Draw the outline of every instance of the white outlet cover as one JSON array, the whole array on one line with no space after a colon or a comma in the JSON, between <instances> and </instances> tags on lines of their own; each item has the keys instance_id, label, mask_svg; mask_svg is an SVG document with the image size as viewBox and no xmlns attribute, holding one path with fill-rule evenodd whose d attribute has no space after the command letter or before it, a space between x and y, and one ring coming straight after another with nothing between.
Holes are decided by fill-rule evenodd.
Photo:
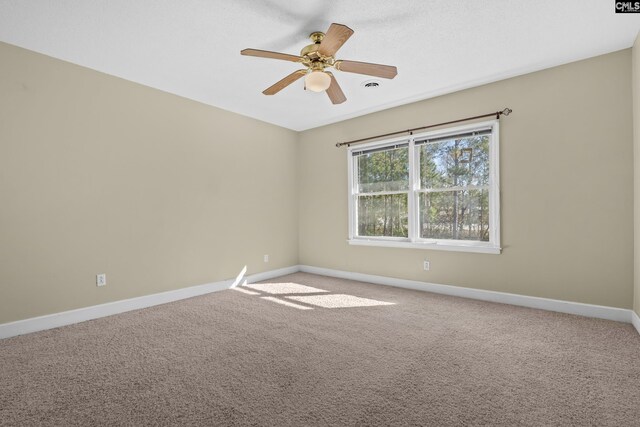
<instances>
[{"instance_id":1,"label":"white outlet cover","mask_svg":"<svg viewBox=\"0 0 640 427\"><path fill-rule=\"evenodd\" d=\"M105 286L106 284L106 274L97 274L96 277L96 285L99 286Z\"/></svg>"},{"instance_id":2,"label":"white outlet cover","mask_svg":"<svg viewBox=\"0 0 640 427\"><path fill-rule=\"evenodd\" d=\"M266 255L265 253L264 258L264 262L267 263L269 262L269 255Z\"/></svg>"},{"instance_id":3,"label":"white outlet cover","mask_svg":"<svg viewBox=\"0 0 640 427\"><path fill-rule=\"evenodd\" d=\"M423 264L423 267L425 271L429 271L430 269L430 262L426 260L425 260Z\"/></svg>"}]
</instances>

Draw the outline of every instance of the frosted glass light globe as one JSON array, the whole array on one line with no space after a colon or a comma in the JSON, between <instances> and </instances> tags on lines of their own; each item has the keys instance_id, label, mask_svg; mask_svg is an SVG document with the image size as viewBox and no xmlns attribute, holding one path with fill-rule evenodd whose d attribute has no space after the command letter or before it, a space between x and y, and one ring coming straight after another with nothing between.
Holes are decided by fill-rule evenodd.
<instances>
[{"instance_id":1,"label":"frosted glass light globe","mask_svg":"<svg viewBox=\"0 0 640 427\"><path fill-rule=\"evenodd\" d=\"M314 71L305 75L305 85L306 89L316 92L320 92L324 91L329 88L331 83L331 79L329 75L322 71Z\"/></svg>"}]
</instances>

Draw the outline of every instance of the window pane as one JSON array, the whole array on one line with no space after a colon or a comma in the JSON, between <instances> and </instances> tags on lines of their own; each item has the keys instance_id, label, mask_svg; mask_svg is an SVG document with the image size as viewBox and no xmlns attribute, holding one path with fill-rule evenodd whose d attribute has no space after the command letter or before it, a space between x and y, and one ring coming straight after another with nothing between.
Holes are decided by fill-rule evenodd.
<instances>
[{"instance_id":1,"label":"window pane","mask_svg":"<svg viewBox=\"0 0 640 427\"><path fill-rule=\"evenodd\" d=\"M393 195L367 196L358 196L358 236L383 236L406 237L408 236L407 194L395 194Z\"/></svg>"},{"instance_id":2,"label":"window pane","mask_svg":"<svg viewBox=\"0 0 640 427\"><path fill-rule=\"evenodd\" d=\"M489 185L489 135L442 141L419 145L420 161L420 178L421 188L444 188Z\"/></svg>"},{"instance_id":3,"label":"window pane","mask_svg":"<svg viewBox=\"0 0 640 427\"><path fill-rule=\"evenodd\" d=\"M489 241L489 190L464 190L462 191L450 191L423 193L419 193L419 225L421 238Z\"/></svg>"},{"instance_id":4,"label":"window pane","mask_svg":"<svg viewBox=\"0 0 640 427\"><path fill-rule=\"evenodd\" d=\"M409 186L409 172L408 151L408 147L403 147L370 153L357 156L358 168L358 193L366 193L384 191L399 191L408 190Z\"/></svg>"}]
</instances>

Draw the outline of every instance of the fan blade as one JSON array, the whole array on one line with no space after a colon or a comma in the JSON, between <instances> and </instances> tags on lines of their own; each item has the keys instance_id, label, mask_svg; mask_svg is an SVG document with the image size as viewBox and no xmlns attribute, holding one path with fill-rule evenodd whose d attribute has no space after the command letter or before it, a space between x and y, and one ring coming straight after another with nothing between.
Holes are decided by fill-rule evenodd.
<instances>
[{"instance_id":1,"label":"fan blade","mask_svg":"<svg viewBox=\"0 0 640 427\"><path fill-rule=\"evenodd\" d=\"M340 24L332 23L320 44L318 51L320 54L327 57L334 56L335 54L346 41L350 38L354 31L348 27Z\"/></svg>"},{"instance_id":2,"label":"fan blade","mask_svg":"<svg viewBox=\"0 0 640 427\"><path fill-rule=\"evenodd\" d=\"M340 60L335 63L334 67L341 71L369 75L383 78L392 79L397 75L397 68L393 66L361 62L354 61Z\"/></svg>"},{"instance_id":3,"label":"fan blade","mask_svg":"<svg viewBox=\"0 0 640 427\"><path fill-rule=\"evenodd\" d=\"M331 77L331 83L329 87L326 92L330 99L333 104L340 104L346 101L346 97L343 92L333 74L329 72L326 73Z\"/></svg>"},{"instance_id":4,"label":"fan blade","mask_svg":"<svg viewBox=\"0 0 640 427\"><path fill-rule=\"evenodd\" d=\"M299 79L306 74L306 70L302 69L303 70L298 70L292 73L276 83L270 87L263 91L263 94L268 95L273 95L277 93L286 87Z\"/></svg>"},{"instance_id":5,"label":"fan blade","mask_svg":"<svg viewBox=\"0 0 640 427\"><path fill-rule=\"evenodd\" d=\"M242 54L240 55L253 56L267 58L289 61L294 62L301 62L302 58L298 56L281 53L277 52L267 51L255 49L245 49L240 52Z\"/></svg>"}]
</instances>

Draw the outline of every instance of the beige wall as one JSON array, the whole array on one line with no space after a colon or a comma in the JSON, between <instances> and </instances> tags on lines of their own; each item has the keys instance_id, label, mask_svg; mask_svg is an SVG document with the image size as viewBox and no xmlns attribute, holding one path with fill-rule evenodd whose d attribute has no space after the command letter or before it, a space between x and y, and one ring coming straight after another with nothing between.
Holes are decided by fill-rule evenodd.
<instances>
[{"instance_id":1,"label":"beige wall","mask_svg":"<svg viewBox=\"0 0 640 427\"><path fill-rule=\"evenodd\" d=\"M633 115L634 153L634 235L635 246L634 261L634 309L640 316L640 33L639 33L632 50L632 71Z\"/></svg>"},{"instance_id":2,"label":"beige wall","mask_svg":"<svg viewBox=\"0 0 640 427\"><path fill-rule=\"evenodd\" d=\"M307 131L300 134L14 47L0 43L0 248L0 323L230 278L246 264L250 273L302 264L395 277L627 308L633 299L633 198L631 50L626 50ZM515 112L501 122L502 255L495 255L351 246L347 244L347 186L345 149L335 149L335 142L496 110L508 106ZM638 55L634 50L634 99L638 105ZM95 273L107 273L108 286L96 288ZM431 272L422 271L423 259L431 260ZM640 290L636 281L636 311L640 306ZM637 129L640 108L636 108L633 121ZM270 264L262 261L263 253L270 255Z\"/></svg>"},{"instance_id":3,"label":"beige wall","mask_svg":"<svg viewBox=\"0 0 640 427\"><path fill-rule=\"evenodd\" d=\"M246 264L250 273L297 264L296 143L297 133L11 46L0 43L0 254L0 323L101 303L231 278ZM107 273L107 287L95 287L95 274ZM270 254L270 263L264 264L262 254Z\"/></svg>"},{"instance_id":4,"label":"beige wall","mask_svg":"<svg viewBox=\"0 0 640 427\"><path fill-rule=\"evenodd\" d=\"M299 256L301 264L393 277L625 308L631 308L633 289L633 178L631 106L631 49L621 51L357 118L301 133L300 143L300 183L299 187L300 231ZM333 146L337 142L494 111L505 107L513 108L513 114L503 119L501 129L501 153L502 255L495 255L408 249L351 246L347 245L347 164L345 150ZM431 272L422 271L423 259L431 260Z\"/></svg>"}]
</instances>

